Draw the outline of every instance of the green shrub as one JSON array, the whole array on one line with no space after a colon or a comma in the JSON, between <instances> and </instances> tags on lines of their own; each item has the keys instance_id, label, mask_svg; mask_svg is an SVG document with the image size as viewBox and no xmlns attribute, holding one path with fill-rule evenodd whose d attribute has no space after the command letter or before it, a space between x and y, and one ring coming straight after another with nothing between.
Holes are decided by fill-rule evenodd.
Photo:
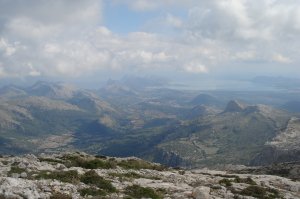
<instances>
[{"instance_id":1,"label":"green shrub","mask_svg":"<svg viewBox=\"0 0 300 199\"><path fill-rule=\"evenodd\" d=\"M110 176L115 177L119 177L122 182L123 178L127 178L134 179L142 178L155 180L159 180L162 178L150 176L148 177L149 176L144 176L139 174L135 172L129 172L127 173L109 173Z\"/></svg>"},{"instance_id":2,"label":"green shrub","mask_svg":"<svg viewBox=\"0 0 300 199\"><path fill-rule=\"evenodd\" d=\"M4 165L8 165L10 163L8 161L4 160L2 160L2 164Z\"/></svg>"},{"instance_id":3,"label":"green shrub","mask_svg":"<svg viewBox=\"0 0 300 199\"><path fill-rule=\"evenodd\" d=\"M21 174L21 173L26 171L26 169L18 167L19 166L12 166L9 172L8 171L8 175L10 175L14 173Z\"/></svg>"},{"instance_id":4,"label":"green shrub","mask_svg":"<svg viewBox=\"0 0 300 199\"><path fill-rule=\"evenodd\" d=\"M118 167L119 166L125 169L133 169L137 170L144 169L148 169L161 171L165 170L165 167L161 165L158 165L147 162L143 160L130 159L128 160L122 160L122 161L118 163Z\"/></svg>"},{"instance_id":5,"label":"green shrub","mask_svg":"<svg viewBox=\"0 0 300 199\"><path fill-rule=\"evenodd\" d=\"M103 159L107 159L107 156L101 155L95 155L96 158Z\"/></svg>"},{"instance_id":6,"label":"green shrub","mask_svg":"<svg viewBox=\"0 0 300 199\"><path fill-rule=\"evenodd\" d=\"M81 175L80 181L88 185L94 185L101 189L103 189L105 191L112 193L112 192L116 192L116 188L112 185L110 181L106 180L100 176L93 170L86 172L82 177Z\"/></svg>"},{"instance_id":7,"label":"green shrub","mask_svg":"<svg viewBox=\"0 0 300 199\"><path fill-rule=\"evenodd\" d=\"M261 199L271 199L280 198L280 195L278 191L274 189L270 188L265 188L258 186L254 186L252 185L242 190L239 194L247 196L250 196L255 197Z\"/></svg>"},{"instance_id":8,"label":"green shrub","mask_svg":"<svg viewBox=\"0 0 300 199\"><path fill-rule=\"evenodd\" d=\"M131 172L127 173L109 173L109 175L113 177L126 178L143 178L143 176L134 172Z\"/></svg>"},{"instance_id":9,"label":"green shrub","mask_svg":"<svg viewBox=\"0 0 300 199\"><path fill-rule=\"evenodd\" d=\"M104 161L99 159L95 159L93 160L85 161L80 165L78 166L80 166L87 169L98 169L100 168L105 169L109 169L117 167L115 166L117 165L113 162L109 161Z\"/></svg>"},{"instance_id":10,"label":"green shrub","mask_svg":"<svg viewBox=\"0 0 300 199\"><path fill-rule=\"evenodd\" d=\"M249 177L245 178L241 178L237 177L234 179L234 182L239 183L243 183L251 185L257 185L257 184L253 179Z\"/></svg>"},{"instance_id":11,"label":"green shrub","mask_svg":"<svg viewBox=\"0 0 300 199\"><path fill-rule=\"evenodd\" d=\"M239 176L235 175L221 174L216 174L213 176L216 176L226 178L239 178ZM209 175L210 175L210 174L209 173Z\"/></svg>"},{"instance_id":12,"label":"green shrub","mask_svg":"<svg viewBox=\"0 0 300 199\"><path fill-rule=\"evenodd\" d=\"M54 195L53 193L51 197L50 195L50 199L72 199L72 197L68 195L60 193L54 193Z\"/></svg>"},{"instance_id":13,"label":"green shrub","mask_svg":"<svg viewBox=\"0 0 300 199\"><path fill-rule=\"evenodd\" d=\"M266 190L262 187L256 186L250 186L244 189L240 192L241 195L252 196L258 198L264 198L266 194Z\"/></svg>"},{"instance_id":14,"label":"green shrub","mask_svg":"<svg viewBox=\"0 0 300 199\"><path fill-rule=\"evenodd\" d=\"M225 185L227 187L232 186L232 184L231 180L227 179L223 178L225 179L220 180L219 183L220 184Z\"/></svg>"},{"instance_id":15,"label":"green shrub","mask_svg":"<svg viewBox=\"0 0 300 199\"><path fill-rule=\"evenodd\" d=\"M84 197L89 196L105 196L106 194L106 192L102 190L93 188L87 188L79 190L80 195Z\"/></svg>"},{"instance_id":16,"label":"green shrub","mask_svg":"<svg viewBox=\"0 0 300 199\"><path fill-rule=\"evenodd\" d=\"M98 158L89 160L78 156L74 156L65 156L64 158L69 161L66 164L67 167L81 167L87 169L107 169L116 168L116 163L112 161L108 161L99 159Z\"/></svg>"},{"instance_id":17,"label":"green shrub","mask_svg":"<svg viewBox=\"0 0 300 199\"><path fill-rule=\"evenodd\" d=\"M64 161L58 159L46 158L39 158L38 157L39 161L44 162L55 163L59 163L64 164Z\"/></svg>"},{"instance_id":18,"label":"green shrub","mask_svg":"<svg viewBox=\"0 0 300 199\"><path fill-rule=\"evenodd\" d=\"M142 186L137 185L133 185L131 186L126 187L125 192L125 194L129 196L137 199L144 198L161 199L163 197L154 190L150 188L140 187Z\"/></svg>"},{"instance_id":19,"label":"green shrub","mask_svg":"<svg viewBox=\"0 0 300 199\"><path fill-rule=\"evenodd\" d=\"M78 172L74 170L69 170L71 171L42 171L34 178L39 179L55 179L62 182L74 183L78 183L79 181L79 176Z\"/></svg>"}]
</instances>

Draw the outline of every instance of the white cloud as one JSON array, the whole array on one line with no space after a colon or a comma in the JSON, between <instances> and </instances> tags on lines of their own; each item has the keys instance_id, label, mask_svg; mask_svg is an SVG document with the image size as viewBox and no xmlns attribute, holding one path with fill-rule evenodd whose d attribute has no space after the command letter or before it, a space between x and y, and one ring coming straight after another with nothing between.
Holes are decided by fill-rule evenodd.
<instances>
[{"instance_id":1,"label":"white cloud","mask_svg":"<svg viewBox=\"0 0 300 199\"><path fill-rule=\"evenodd\" d=\"M101 0L71 0L57 0L53 1L45 0L28 0L24 1L14 0L2 0L0 3L0 9L1 17L7 19L17 18L21 18L25 16L28 18L33 19L40 22L44 24L58 24L71 25L83 23L92 24L97 23L102 17L101 13L102 8L102 4Z\"/></svg>"},{"instance_id":2,"label":"white cloud","mask_svg":"<svg viewBox=\"0 0 300 199\"><path fill-rule=\"evenodd\" d=\"M167 14L166 20L167 24L171 25L173 27L177 28L181 28L183 24L183 21L179 18L170 14Z\"/></svg>"},{"instance_id":3,"label":"white cloud","mask_svg":"<svg viewBox=\"0 0 300 199\"><path fill-rule=\"evenodd\" d=\"M67 76L78 77L82 75L94 74L109 69L120 71L155 71L160 72L160 70L178 71L197 74L218 71L230 71L223 68L229 65L233 68L239 67L246 71L251 71L251 67L240 67L241 64L253 61L265 63L271 65L273 61L277 65L299 63L300 5L297 1L259 0L230 0L226 1L214 0L167 0L163 1L155 0L111 0L115 4L125 4L138 13L148 11L153 12L159 10L160 15L150 19L151 23L147 30L143 29L131 32L127 35L119 35L111 30L102 23L102 0L73 1L65 0L52 1L44 0L36 1L32 0L24 1L0 1L0 58L1 62L0 71L0 76ZM178 15L174 10L187 14ZM150 21L145 21L144 25Z\"/></svg>"},{"instance_id":4,"label":"white cloud","mask_svg":"<svg viewBox=\"0 0 300 199\"><path fill-rule=\"evenodd\" d=\"M205 66L200 63L195 62L191 62L187 64L186 64L184 69L186 69L184 70L190 73L207 73L208 71L208 70Z\"/></svg>"},{"instance_id":5,"label":"white cloud","mask_svg":"<svg viewBox=\"0 0 300 199\"><path fill-rule=\"evenodd\" d=\"M254 51L244 51L240 52L236 52L232 57L233 60L240 60L245 61L252 60L257 58L256 52Z\"/></svg>"},{"instance_id":6,"label":"white cloud","mask_svg":"<svg viewBox=\"0 0 300 199\"><path fill-rule=\"evenodd\" d=\"M46 25L42 23L26 17L17 17L19 18L14 18L9 21L6 25L6 29L5 30L9 37L12 37L20 39L27 39L38 40L52 37L56 35L61 31L62 31L60 26L55 25Z\"/></svg>"},{"instance_id":7,"label":"white cloud","mask_svg":"<svg viewBox=\"0 0 300 199\"><path fill-rule=\"evenodd\" d=\"M288 57L284 56L280 54L276 54L272 57L272 61L279 62L280 63L287 64L292 63L292 60Z\"/></svg>"},{"instance_id":8,"label":"white cloud","mask_svg":"<svg viewBox=\"0 0 300 199\"><path fill-rule=\"evenodd\" d=\"M15 46L14 48L14 45L8 43L5 39L1 38L0 39L0 51L3 51L4 52L4 56L7 56L5 57L13 55L16 51L17 50Z\"/></svg>"},{"instance_id":9,"label":"white cloud","mask_svg":"<svg viewBox=\"0 0 300 199\"><path fill-rule=\"evenodd\" d=\"M132 9L138 11L152 11L158 9L163 9L166 7L187 7L198 4L199 2L199 0L184 0L186 1L178 0L134 0L111 0L113 3L118 4L123 4L127 5Z\"/></svg>"}]
</instances>

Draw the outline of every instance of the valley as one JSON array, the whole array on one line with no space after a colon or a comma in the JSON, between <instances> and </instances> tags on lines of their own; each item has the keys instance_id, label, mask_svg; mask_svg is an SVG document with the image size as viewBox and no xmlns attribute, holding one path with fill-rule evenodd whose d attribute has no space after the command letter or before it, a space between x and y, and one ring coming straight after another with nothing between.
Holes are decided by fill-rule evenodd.
<instances>
[{"instance_id":1,"label":"valley","mask_svg":"<svg viewBox=\"0 0 300 199\"><path fill-rule=\"evenodd\" d=\"M178 90L166 88L164 82L136 79L109 81L101 88L97 90L82 89L63 83L38 82L29 87L7 86L0 89L0 140L2 144L0 150L1 154L44 153L79 150L95 154L122 157L133 156L175 167L196 168L208 167L213 168L220 168L226 164L247 165L261 165L287 161L299 161L299 119L300 113L284 109L284 105L290 101L300 97L300 93L281 91L282 95L272 91L263 92L259 91L212 91ZM272 154L272 159L267 160L264 156L275 151L291 151L289 147L293 148L288 160Z\"/></svg>"}]
</instances>

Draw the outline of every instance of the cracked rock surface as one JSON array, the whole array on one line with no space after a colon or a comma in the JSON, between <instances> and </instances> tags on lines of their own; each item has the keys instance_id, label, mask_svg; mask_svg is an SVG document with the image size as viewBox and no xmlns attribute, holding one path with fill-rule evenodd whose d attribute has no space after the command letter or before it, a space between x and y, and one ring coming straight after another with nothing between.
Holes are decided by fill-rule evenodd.
<instances>
[{"instance_id":1,"label":"cracked rock surface","mask_svg":"<svg viewBox=\"0 0 300 199\"><path fill-rule=\"evenodd\" d=\"M76 199L87 198L154 198L183 199L187 198L194 199L201 199L238 198L242 199L259 198L269 199L274 198L296 199L300 198L300 183L299 181L277 176L267 175L239 174L228 173L225 171L217 171L205 169L191 170L174 169L165 167L161 165L147 162L137 158L114 158L102 156L93 156L83 153L66 153L46 155L42 154L38 157L34 155L26 155L21 157L1 156L0 161L0 199L4 198L51 199L65 199L72 198Z\"/></svg>"}]
</instances>

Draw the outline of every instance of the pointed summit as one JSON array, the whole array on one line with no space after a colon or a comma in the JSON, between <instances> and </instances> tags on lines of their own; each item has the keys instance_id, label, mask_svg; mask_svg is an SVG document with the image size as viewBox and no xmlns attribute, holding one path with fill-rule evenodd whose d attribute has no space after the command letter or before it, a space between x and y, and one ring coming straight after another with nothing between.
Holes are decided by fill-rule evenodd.
<instances>
[{"instance_id":1,"label":"pointed summit","mask_svg":"<svg viewBox=\"0 0 300 199\"><path fill-rule=\"evenodd\" d=\"M244 106L242 104L235 100L231 100L227 105L224 111L225 112L240 112L244 110Z\"/></svg>"}]
</instances>

